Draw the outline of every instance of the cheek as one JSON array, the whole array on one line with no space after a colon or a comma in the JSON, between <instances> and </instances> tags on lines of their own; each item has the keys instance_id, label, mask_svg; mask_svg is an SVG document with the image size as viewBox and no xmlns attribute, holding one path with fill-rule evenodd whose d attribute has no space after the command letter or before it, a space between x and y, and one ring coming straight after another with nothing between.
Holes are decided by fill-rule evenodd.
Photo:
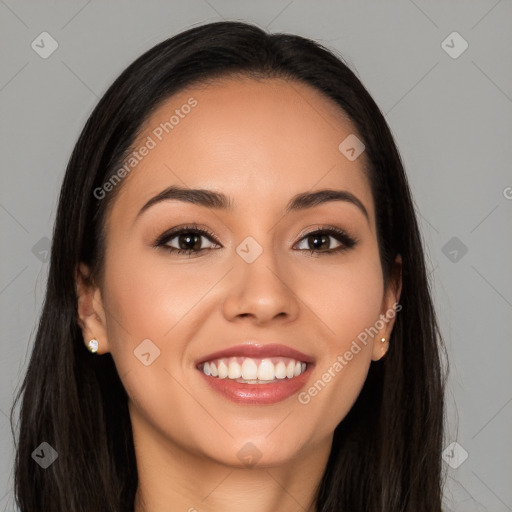
<instances>
[{"instance_id":1,"label":"cheek","mask_svg":"<svg viewBox=\"0 0 512 512\"><path fill-rule=\"evenodd\" d=\"M325 265L316 264L315 268L308 272L303 273L303 277L296 281L301 284L295 291L311 309L315 314L317 323L329 341L326 348L330 353L341 351L365 329L371 326L378 320L381 309L383 297L383 278L379 260L377 247L373 245L366 250L351 254L347 259Z\"/></svg>"},{"instance_id":2,"label":"cheek","mask_svg":"<svg viewBox=\"0 0 512 512\"><path fill-rule=\"evenodd\" d=\"M303 408L304 417L316 422L315 437L321 438L331 432L347 414L356 400L365 382L371 361L373 338L368 333L380 317L383 293L383 279L376 245L373 250L366 253L361 253L348 264L332 267L330 272L317 272L314 279L305 282L303 294L307 294L307 304L315 304L314 310L319 319L317 323L321 332L325 333L322 340L322 351L316 365L310 385L298 395L298 400Z\"/></svg>"},{"instance_id":3,"label":"cheek","mask_svg":"<svg viewBox=\"0 0 512 512\"><path fill-rule=\"evenodd\" d=\"M175 326L189 314L218 279L216 274L206 265L200 263L201 271L197 263L192 266L183 258L178 265L171 258L167 259L164 252L159 253L150 249L141 250L139 246L122 250L112 250L106 262L107 276L107 299L112 315L116 321L112 324L115 330L113 344L126 346L127 335L134 341L147 338L157 340L159 344L170 337ZM173 345L178 349L180 344L173 341ZM123 254L130 254L129 258L123 256Z\"/></svg>"},{"instance_id":4,"label":"cheek","mask_svg":"<svg viewBox=\"0 0 512 512\"><path fill-rule=\"evenodd\" d=\"M197 404L197 397L186 392L188 386L182 365L188 342L193 334L190 324L197 325L197 313L193 306L199 307L200 300L218 279L205 266L203 272L194 271L189 263L177 265L172 263L163 256L156 257L151 251L142 250L135 248L112 249L106 260L106 300L109 319L108 337L117 370L128 396L132 415L136 416L139 422L152 426L168 438L181 439L182 444L189 438L191 425L201 421L205 423L204 412ZM208 428L215 429L213 419ZM193 442L188 449L195 447ZM122 255L130 254L129 258Z\"/></svg>"},{"instance_id":5,"label":"cheek","mask_svg":"<svg viewBox=\"0 0 512 512\"><path fill-rule=\"evenodd\" d=\"M129 395L134 402L142 402L146 411L152 407L156 414L163 414L169 422L165 412L159 411L158 400L162 400L161 392L164 388L168 393L163 400L175 404L183 402L183 390L177 383L186 379L189 362L186 357L189 346L201 324L205 322L209 315L204 309L213 307L208 291L212 289L229 267L201 263L197 260L183 258L178 262L165 254L144 248L119 245L117 250L113 244L106 261L106 291L105 300L107 306L109 345L119 374ZM124 376L131 376L125 383ZM151 363L145 367L148 358Z\"/></svg>"}]
</instances>

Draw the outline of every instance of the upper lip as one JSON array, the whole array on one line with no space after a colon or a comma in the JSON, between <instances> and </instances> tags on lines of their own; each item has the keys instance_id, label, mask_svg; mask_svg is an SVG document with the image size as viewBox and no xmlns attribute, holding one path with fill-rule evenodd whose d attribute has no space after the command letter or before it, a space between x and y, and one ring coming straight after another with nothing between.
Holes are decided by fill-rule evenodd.
<instances>
[{"instance_id":1,"label":"upper lip","mask_svg":"<svg viewBox=\"0 0 512 512\"><path fill-rule=\"evenodd\" d=\"M225 349L211 353L203 357L196 361L196 366L205 362L217 359L240 356L241 357L263 358L278 357L288 357L303 362L310 363L314 362L314 358L290 347L280 344L260 344L252 342L236 345Z\"/></svg>"}]
</instances>

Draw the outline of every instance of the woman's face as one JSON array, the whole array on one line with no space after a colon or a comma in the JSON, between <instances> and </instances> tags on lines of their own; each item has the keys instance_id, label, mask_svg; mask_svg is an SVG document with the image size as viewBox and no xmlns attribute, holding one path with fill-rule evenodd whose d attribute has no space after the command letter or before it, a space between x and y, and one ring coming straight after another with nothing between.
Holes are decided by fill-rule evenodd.
<instances>
[{"instance_id":1,"label":"woman's face","mask_svg":"<svg viewBox=\"0 0 512 512\"><path fill-rule=\"evenodd\" d=\"M137 153L126 167L130 171L114 187L122 187L108 216L104 283L94 292L88 313L82 302L84 341L97 337L101 353L110 351L128 395L135 442L157 445L234 466L279 464L330 445L334 429L350 410L363 385L371 362L384 356L393 323L391 312L400 287L385 289L377 241L374 203L365 169L365 153L354 138L355 127L332 102L304 84L282 80L232 79L201 87L193 87L168 99L148 120L134 147ZM342 192L335 198L324 195L308 200L306 196L325 189ZM147 203L173 186L175 194ZM207 199L209 194L221 194L228 204ZM208 231L206 235L192 231L191 226ZM182 235L170 232L186 226ZM234 348L225 355L215 353Z\"/></svg>"}]
</instances>

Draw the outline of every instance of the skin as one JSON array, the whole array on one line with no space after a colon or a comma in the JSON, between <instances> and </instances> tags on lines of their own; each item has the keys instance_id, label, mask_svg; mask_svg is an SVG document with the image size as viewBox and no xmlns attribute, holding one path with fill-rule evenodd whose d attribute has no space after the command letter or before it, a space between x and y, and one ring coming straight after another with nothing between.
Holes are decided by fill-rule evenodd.
<instances>
[{"instance_id":1,"label":"skin","mask_svg":"<svg viewBox=\"0 0 512 512\"><path fill-rule=\"evenodd\" d=\"M199 104L146 156L119 186L123 187L106 220L107 244L104 282L86 286L87 266L80 265L77 280L80 322L85 344L92 338L99 339L99 354L111 353L128 395L139 477L135 511L256 511L261 512L314 510L315 492L326 466L334 429L352 407L364 383L371 361L384 357L394 322L390 320L306 405L299 402L296 395L273 405L239 405L227 400L208 387L194 364L200 357L250 339L289 345L315 358L315 366L304 392L328 370L364 329L370 327L400 299L400 257L389 285L385 289L378 250L373 199L365 170L365 154L351 162L337 149L341 141L357 130L338 107L309 86L280 79L237 78L189 88L165 101L147 121L135 147L140 146L152 130L193 97ZM222 191L232 199L233 211L224 211L175 200L158 203L136 218L144 203L171 185ZM153 246L158 236L174 227L195 222L209 229L217 240L199 239L204 251L191 255L173 253ZM351 202L333 201L284 215L284 207L295 194L324 189L347 190L359 199L368 212L368 218ZM307 234L329 226L341 228L358 241L355 246L340 253L326 254L341 243L332 237L312 256ZM144 339L149 339L160 349L160 356L146 367L132 353ZM253 263L247 263L235 250L248 235L254 238L264 251ZM250 441L262 454L257 464L249 469L237 456L238 451ZM183 248L176 236L167 245Z\"/></svg>"}]
</instances>

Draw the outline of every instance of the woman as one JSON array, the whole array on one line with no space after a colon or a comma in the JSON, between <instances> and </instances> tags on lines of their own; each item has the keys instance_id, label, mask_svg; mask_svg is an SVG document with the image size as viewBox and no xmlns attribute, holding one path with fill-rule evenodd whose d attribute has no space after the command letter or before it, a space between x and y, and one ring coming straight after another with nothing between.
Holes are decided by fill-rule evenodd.
<instances>
[{"instance_id":1,"label":"woman","mask_svg":"<svg viewBox=\"0 0 512 512\"><path fill-rule=\"evenodd\" d=\"M180 510L436 512L441 508L441 462L444 378L440 358L441 341L430 294L419 231L402 162L382 113L353 72L337 57L315 42L294 35L270 34L243 22L219 22L192 28L156 46L132 63L109 88L88 120L72 154L62 187L53 240L47 293L29 367L18 399L22 397L15 474L17 500L22 511L169 511Z\"/></svg>"}]
</instances>

